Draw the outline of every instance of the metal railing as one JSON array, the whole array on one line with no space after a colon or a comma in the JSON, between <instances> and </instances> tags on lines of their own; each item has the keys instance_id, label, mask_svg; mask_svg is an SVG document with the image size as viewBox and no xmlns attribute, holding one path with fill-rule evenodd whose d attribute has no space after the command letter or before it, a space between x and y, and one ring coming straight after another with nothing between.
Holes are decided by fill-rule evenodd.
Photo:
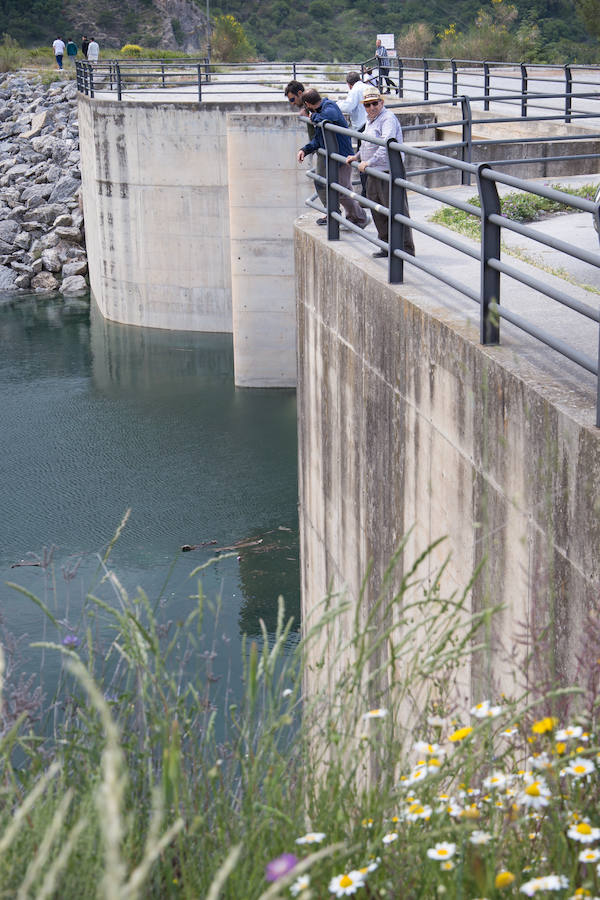
<instances>
[{"instance_id":1,"label":"metal railing","mask_svg":"<svg viewBox=\"0 0 600 900\"><path fill-rule=\"evenodd\" d=\"M164 91L176 96L178 92L202 102L215 90L233 91L240 96L277 93L292 79L327 90L332 88L345 89L345 74L353 69L364 74L371 63L377 67L377 60L337 64L308 62L239 64L216 64L203 57L159 60L129 59L103 60L93 64L85 60L76 61L77 90L92 97L98 91L113 93L121 100L125 92ZM575 111L573 103L577 98L596 95L600 86L600 67L577 65L548 65L432 58L389 58L389 74L394 83L393 93L400 98L410 94L423 100L452 99L457 103L461 95L469 95L489 111L491 103L518 103L521 117L528 117L532 110L548 108L541 100L558 94L563 100L563 114L568 122ZM381 75L377 72L374 77L381 84ZM555 88L544 92L545 85ZM600 104L595 113L600 114Z\"/></svg>"},{"instance_id":2,"label":"metal railing","mask_svg":"<svg viewBox=\"0 0 600 900\"><path fill-rule=\"evenodd\" d=\"M436 153L410 144L371 138L362 133L328 123L319 123L326 149L318 151L326 156L326 177L322 178L313 171L309 173L312 179L323 184L327 192L327 239L333 241L340 240L340 225L388 253L388 282L394 284L403 284L406 262L459 292L479 305L480 342L487 345L500 343L500 323L502 318L596 376L596 426L600 428L599 338L595 340L596 353L593 358L533 322L501 305L501 275L507 276L596 323L600 323L598 305L592 305L504 261L501 252L501 232L505 229L594 266L600 269L600 252L591 252L566 241L546 235L535 229L502 215L498 190L499 184L562 203L573 209L590 213L600 226L600 204L497 171L485 163L477 165L461 160L451 160ZM389 159L389 172L367 167L365 174L389 183L388 207L384 207L343 187L339 182L338 167L347 161L337 151L337 134L345 134L359 141L387 147ZM444 229L411 219L402 213L404 190L410 190L480 218L481 225L480 246L476 248L455 237ZM411 228L479 262L479 289L459 281L441 269L403 251L405 227ZM480 206L465 202L449 193L425 187L413 179L423 171L407 172L403 157L418 157L438 167L448 167L470 175L477 183ZM365 207L388 217L388 242L373 236L340 215L339 195L351 197ZM306 204L322 213L323 209L310 198Z\"/></svg>"}]
</instances>

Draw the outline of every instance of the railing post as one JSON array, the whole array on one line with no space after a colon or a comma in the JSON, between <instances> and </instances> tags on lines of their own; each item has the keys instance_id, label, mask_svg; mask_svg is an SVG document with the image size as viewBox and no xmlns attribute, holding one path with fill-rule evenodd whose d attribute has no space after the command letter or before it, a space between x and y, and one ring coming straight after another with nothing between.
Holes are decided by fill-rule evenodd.
<instances>
[{"instance_id":1,"label":"railing post","mask_svg":"<svg viewBox=\"0 0 600 900\"><path fill-rule=\"evenodd\" d=\"M197 70L197 77L198 97L198 101L202 103L202 66L198 63Z\"/></svg>"},{"instance_id":2,"label":"railing post","mask_svg":"<svg viewBox=\"0 0 600 900\"><path fill-rule=\"evenodd\" d=\"M489 260L499 260L501 249L501 227L488 221L490 213L500 215L500 201L495 181L483 178L483 170L492 168L487 164L481 164L478 168L477 175L480 203L482 215L481 222L480 330L480 343L485 344L498 344L500 340L499 318L496 307L500 305L500 273L489 266Z\"/></svg>"},{"instance_id":3,"label":"railing post","mask_svg":"<svg viewBox=\"0 0 600 900\"><path fill-rule=\"evenodd\" d=\"M403 98L404 92L403 82L404 76L404 69L402 59L398 56L398 94L399 98Z\"/></svg>"},{"instance_id":4,"label":"railing post","mask_svg":"<svg viewBox=\"0 0 600 900\"><path fill-rule=\"evenodd\" d=\"M207 56L204 60L205 72L206 82L209 83L210 81L210 60Z\"/></svg>"},{"instance_id":5,"label":"railing post","mask_svg":"<svg viewBox=\"0 0 600 900\"><path fill-rule=\"evenodd\" d=\"M338 162L330 157L332 153L338 153L338 142L335 133L328 131L325 127L325 123L318 123L322 133L326 152L326 178L327 184L326 188L327 204L327 236L328 240L339 240L339 222L331 216L333 212L340 214L339 200L339 194L331 186L333 182L338 182L339 178L338 174L339 166Z\"/></svg>"},{"instance_id":6,"label":"railing post","mask_svg":"<svg viewBox=\"0 0 600 900\"><path fill-rule=\"evenodd\" d=\"M570 65L564 65L565 77L565 120L568 124L571 122L572 102L572 74Z\"/></svg>"},{"instance_id":7,"label":"railing post","mask_svg":"<svg viewBox=\"0 0 600 900\"><path fill-rule=\"evenodd\" d=\"M461 96L462 136L462 162L472 163L472 111L469 97ZM461 175L461 184L469 185L471 182L470 172L462 170Z\"/></svg>"},{"instance_id":8,"label":"railing post","mask_svg":"<svg viewBox=\"0 0 600 900\"><path fill-rule=\"evenodd\" d=\"M388 202L389 214L388 239L388 281L392 284L403 284L404 260L394 255L395 249L404 250L404 223L395 221L395 214L405 214L404 198L406 194L405 189L395 183L396 178L405 178L405 169L401 152L390 147L391 141L388 141L388 155L390 167L390 173Z\"/></svg>"},{"instance_id":9,"label":"railing post","mask_svg":"<svg viewBox=\"0 0 600 900\"><path fill-rule=\"evenodd\" d=\"M165 72L164 61L161 60L161 84L164 89L165 87Z\"/></svg>"},{"instance_id":10,"label":"railing post","mask_svg":"<svg viewBox=\"0 0 600 900\"><path fill-rule=\"evenodd\" d=\"M296 65L295 61L292 66L293 80L296 80L297 74Z\"/></svg>"},{"instance_id":11,"label":"railing post","mask_svg":"<svg viewBox=\"0 0 600 900\"><path fill-rule=\"evenodd\" d=\"M456 62L454 58L450 59L452 74L452 95L453 101L452 105L455 106L457 105L456 101L457 95L457 69Z\"/></svg>"},{"instance_id":12,"label":"railing post","mask_svg":"<svg viewBox=\"0 0 600 900\"><path fill-rule=\"evenodd\" d=\"M521 92L522 96L521 101L521 115L523 118L527 117L527 69L526 64L522 63L520 64L521 74Z\"/></svg>"},{"instance_id":13,"label":"railing post","mask_svg":"<svg viewBox=\"0 0 600 900\"><path fill-rule=\"evenodd\" d=\"M424 83L424 100L429 100L429 69L428 62L424 57L423 59Z\"/></svg>"},{"instance_id":14,"label":"railing post","mask_svg":"<svg viewBox=\"0 0 600 900\"><path fill-rule=\"evenodd\" d=\"M88 62L89 69L89 73L90 97L94 98L94 88L93 71L93 67L90 62L89 64Z\"/></svg>"},{"instance_id":15,"label":"railing post","mask_svg":"<svg viewBox=\"0 0 600 900\"><path fill-rule=\"evenodd\" d=\"M489 101L490 89L490 72L489 65L487 61L483 61L484 77L484 110L489 112L490 105Z\"/></svg>"}]
</instances>

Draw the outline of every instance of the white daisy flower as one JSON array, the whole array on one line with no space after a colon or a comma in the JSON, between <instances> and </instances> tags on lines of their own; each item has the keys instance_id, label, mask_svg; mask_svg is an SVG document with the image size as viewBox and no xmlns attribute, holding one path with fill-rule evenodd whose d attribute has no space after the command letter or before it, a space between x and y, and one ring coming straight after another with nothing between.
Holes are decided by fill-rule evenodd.
<instances>
[{"instance_id":1,"label":"white daisy flower","mask_svg":"<svg viewBox=\"0 0 600 900\"><path fill-rule=\"evenodd\" d=\"M430 859L437 860L443 860L450 859L454 854L456 850L456 844L445 842L439 842L434 847L427 850L427 855Z\"/></svg>"},{"instance_id":2,"label":"white daisy flower","mask_svg":"<svg viewBox=\"0 0 600 900\"><path fill-rule=\"evenodd\" d=\"M505 774L496 770L483 780L483 785L486 790L501 790L507 785L507 778Z\"/></svg>"},{"instance_id":3,"label":"white daisy flower","mask_svg":"<svg viewBox=\"0 0 600 900\"><path fill-rule=\"evenodd\" d=\"M545 781L541 778L534 778L530 775L525 775L525 785L522 792L518 796L517 801L519 805L527 807L529 809L540 809L548 805L551 792Z\"/></svg>"},{"instance_id":4,"label":"white daisy flower","mask_svg":"<svg viewBox=\"0 0 600 900\"><path fill-rule=\"evenodd\" d=\"M424 780L427 776L429 771L426 765L416 766L406 779L406 784L409 786Z\"/></svg>"},{"instance_id":5,"label":"white daisy flower","mask_svg":"<svg viewBox=\"0 0 600 900\"><path fill-rule=\"evenodd\" d=\"M472 844L477 845L484 845L488 843L492 839L492 835L488 832L480 830L474 830L470 836L469 840Z\"/></svg>"},{"instance_id":6,"label":"white daisy flower","mask_svg":"<svg viewBox=\"0 0 600 900\"><path fill-rule=\"evenodd\" d=\"M600 861L600 850L596 849L588 848L580 852L578 858L580 862L587 863L592 863Z\"/></svg>"},{"instance_id":7,"label":"white daisy flower","mask_svg":"<svg viewBox=\"0 0 600 900\"><path fill-rule=\"evenodd\" d=\"M528 758L528 763L530 767L539 771L552 768L553 763L546 752L543 752Z\"/></svg>"},{"instance_id":8,"label":"white daisy flower","mask_svg":"<svg viewBox=\"0 0 600 900\"><path fill-rule=\"evenodd\" d=\"M580 726L569 726L564 729L560 730L555 733L555 740L560 741L566 741L570 739L575 739L581 737L583 730Z\"/></svg>"},{"instance_id":9,"label":"white daisy flower","mask_svg":"<svg viewBox=\"0 0 600 900\"><path fill-rule=\"evenodd\" d=\"M293 691L291 690L293 689L287 688L282 691L282 697L286 698L292 695Z\"/></svg>"},{"instance_id":10,"label":"white daisy flower","mask_svg":"<svg viewBox=\"0 0 600 900\"><path fill-rule=\"evenodd\" d=\"M398 832L390 832L383 836L382 841L385 845L395 842L398 838Z\"/></svg>"},{"instance_id":11,"label":"white daisy flower","mask_svg":"<svg viewBox=\"0 0 600 900\"><path fill-rule=\"evenodd\" d=\"M315 832L310 832L296 839L296 844L305 844L320 843L325 839L326 835L325 833Z\"/></svg>"},{"instance_id":12,"label":"white daisy flower","mask_svg":"<svg viewBox=\"0 0 600 900\"><path fill-rule=\"evenodd\" d=\"M442 862L441 862L440 866L441 870L448 871L450 871L454 869L454 864L451 860L447 860Z\"/></svg>"},{"instance_id":13,"label":"white daisy flower","mask_svg":"<svg viewBox=\"0 0 600 900\"><path fill-rule=\"evenodd\" d=\"M414 749L419 757L427 756L440 757L444 755L445 751L439 744L432 744L422 741L415 742Z\"/></svg>"},{"instance_id":14,"label":"white daisy flower","mask_svg":"<svg viewBox=\"0 0 600 900\"><path fill-rule=\"evenodd\" d=\"M379 866L381 862L381 858L377 857L365 866L360 869L360 873L364 876L376 870Z\"/></svg>"},{"instance_id":15,"label":"white daisy flower","mask_svg":"<svg viewBox=\"0 0 600 900\"><path fill-rule=\"evenodd\" d=\"M370 710L363 715L362 719L373 719L382 718L386 717L388 713L387 709L383 708L376 708Z\"/></svg>"},{"instance_id":16,"label":"white daisy flower","mask_svg":"<svg viewBox=\"0 0 600 900\"><path fill-rule=\"evenodd\" d=\"M423 805L416 801L410 805L403 815L409 821L414 822L420 819L424 819L426 820L430 818L432 814L432 808L428 805Z\"/></svg>"},{"instance_id":17,"label":"white daisy flower","mask_svg":"<svg viewBox=\"0 0 600 900\"><path fill-rule=\"evenodd\" d=\"M490 701L489 700L485 700L471 708L470 712L474 717L482 719L485 718L494 718L501 714L501 707L497 706L491 706Z\"/></svg>"},{"instance_id":18,"label":"white daisy flower","mask_svg":"<svg viewBox=\"0 0 600 900\"><path fill-rule=\"evenodd\" d=\"M310 885L310 877L307 873L298 877L290 887L290 892L293 896L297 896L302 892L308 889Z\"/></svg>"},{"instance_id":19,"label":"white daisy flower","mask_svg":"<svg viewBox=\"0 0 600 900\"><path fill-rule=\"evenodd\" d=\"M531 897L540 891L554 891L563 890L569 886L569 879L563 875L549 875L533 879L520 886L520 891Z\"/></svg>"},{"instance_id":20,"label":"white daisy flower","mask_svg":"<svg viewBox=\"0 0 600 900\"><path fill-rule=\"evenodd\" d=\"M593 827L587 822L581 822L572 825L567 832L567 836L573 840L577 841L584 844L593 843L600 839L600 828Z\"/></svg>"},{"instance_id":21,"label":"white daisy flower","mask_svg":"<svg viewBox=\"0 0 600 900\"><path fill-rule=\"evenodd\" d=\"M364 886L364 877L360 871L355 870L345 874L338 875L331 879L329 885L329 892L339 898L340 897L352 895L360 888Z\"/></svg>"},{"instance_id":22,"label":"white daisy flower","mask_svg":"<svg viewBox=\"0 0 600 900\"><path fill-rule=\"evenodd\" d=\"M501 731L500 734L503 737L509 738L513 736L518 733L518 728L515 726L511 726Z\"/></svg>"},{"instance_id":23,"label":"white daisy flower","mask_svg":"<svg viewBox=\"0 0 600 900\"><path fill-rule=\"evenodd\" d=\"M588 776L595 771L595 765L592 760L587 759L583 757L575 757L566 768L562 770L561 774L568 774L576 778L582 778Z\"/></svg>"}]
</instances>

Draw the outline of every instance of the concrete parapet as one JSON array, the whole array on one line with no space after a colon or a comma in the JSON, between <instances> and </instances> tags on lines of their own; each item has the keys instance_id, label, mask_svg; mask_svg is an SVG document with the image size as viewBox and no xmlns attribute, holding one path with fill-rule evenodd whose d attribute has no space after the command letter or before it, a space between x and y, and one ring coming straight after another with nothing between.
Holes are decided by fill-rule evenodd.
<instances>
[{"instance_id":1,"label":"concrete parapet","mask_svg":"<svg viewBox=\"0 0 600 900\"><path fill-rule=\"evenodd\" d=\"M455 312L421 302L418 289L387 284L386 271L350 244L328 243L310 224L296 223L299 384L299 466L303 609L306 616L329 590L343 590L357 604L369 562L374 565L362 601L368 608L380 590L385 570L404 535L411 531L404 557L409 564L434 540L447 536L427 559L431 578L449 557L443 576L444 594L463 589L478 566L482 566L471 593L472 610L503 606L492 623L492 666L476 665L469 678L471 698L477 702L505 683L507 660L523 660L525 650L515 642L545 624L552 625L551 661L560 677L572 677L577 652L584 646L584 613L597 603L600 575L600 430L594 428L594 398L576 403L572 393L515 356L508 346L481 347L477 327ZM522 678L538 677L531 667Z\"/></svg>"}]
</instances>

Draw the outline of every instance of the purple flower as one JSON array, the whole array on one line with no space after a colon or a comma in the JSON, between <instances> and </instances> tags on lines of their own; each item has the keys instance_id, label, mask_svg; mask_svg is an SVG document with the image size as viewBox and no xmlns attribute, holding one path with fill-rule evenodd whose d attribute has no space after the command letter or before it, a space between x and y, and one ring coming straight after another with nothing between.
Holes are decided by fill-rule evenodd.
<instances>
[{"instance_id":1,"label":"purple flower","mask_svg":"<svg viewBox=\"0 0 600 900\"><path fill-rule=\"evenodd\" d=\"M265 876L267 881L273 882L286 875L298 864L298 858L293 854L285 853L267 863Z\"/></svg>"},{"instance_id":2,"label":"purple flower","mask_svg":"<svg viewBox=\"0 0 600 900\"><path fill-rule=\"evenodd\" d=\"M81 642L80 638L74 634L67 634L62 640L63 646L70 648L74 648L78 647Z\"/></svg>"}]
</instances>

